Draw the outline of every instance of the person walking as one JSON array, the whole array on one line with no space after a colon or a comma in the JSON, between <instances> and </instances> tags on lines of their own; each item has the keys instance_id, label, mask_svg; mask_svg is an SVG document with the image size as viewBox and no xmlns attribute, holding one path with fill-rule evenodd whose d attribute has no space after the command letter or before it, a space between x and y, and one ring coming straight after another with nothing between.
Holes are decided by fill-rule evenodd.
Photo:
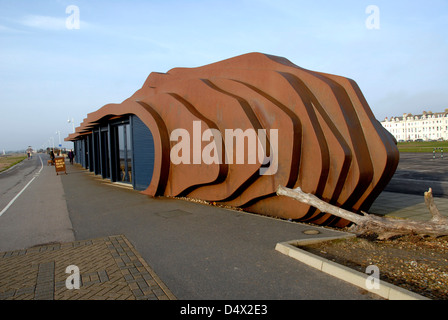
<instances>
[{"instance_id":1,"label":"person walking","mask_svg":"<svg viewBox=\"0 0 448 320\"><path fill-rule=\"evenodd\" d=\"M55 156L52 148L50 152L51 164L54 165Z\"/></svg>"},{"instance_id":2,"label":"person walking","mask_svg":"<svg viewBox=\"0 0 448 320\"><path fill-rule=\"evenodd\" d=\"M73 165L74 154L72 150L70 150L68 154L69 160L71 165L72 163Z\"/></svg>"}]
</instances>

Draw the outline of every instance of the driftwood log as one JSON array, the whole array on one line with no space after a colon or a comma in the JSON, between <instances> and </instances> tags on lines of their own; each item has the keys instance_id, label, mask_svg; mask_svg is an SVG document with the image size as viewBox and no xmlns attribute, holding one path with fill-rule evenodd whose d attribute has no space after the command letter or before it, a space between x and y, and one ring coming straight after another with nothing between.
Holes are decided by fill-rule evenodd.
<instances>
[{"instance_id":1,"label":"driftwood log","mask_svg":"<svg viewBox=\"0 0 448 320\"><path fill-rule=\"evenodd\" d=\"M359 235L376 234L378 239L387 239L395 236L410 235L410 234L435 237L448 235L448 218L442 215L437 208L434 202L431 187L424 195L425 202L432 216L429 221L416 221L375 215L364 213L360 214L354 213L328 203L311 194L303 192L300 187L293 189L279 186L276 192L278 195L287 196L316 208L322 212L328 213L352 222L353 224L348 230Z\"/></svg>"}]
</instances>

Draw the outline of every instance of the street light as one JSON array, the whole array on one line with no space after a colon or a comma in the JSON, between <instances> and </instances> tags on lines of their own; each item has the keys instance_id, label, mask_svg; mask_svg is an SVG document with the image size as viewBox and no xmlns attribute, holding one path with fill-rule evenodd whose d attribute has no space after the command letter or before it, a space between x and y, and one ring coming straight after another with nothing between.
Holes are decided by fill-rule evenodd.
<instances>
[{"instance_id":1,"label":"street light","mask_svg":"<svg viewBox=\"0 0 448 320\"><path fill-rule=\"evenodd\" d=\"M74 121L73 117L70 121L70 117L67 121L68 123L72 123L72 128L74 134L75 132L75 128Z\"/></svg>"},{"instance_id":2,"label":"street light","mask_svg":"<svg viewBox=\"0 0 448 320\"><path fill-rule=\"evenodd\" d=\"M61 148L62 147L61 140L60 131L56 131L56 134L58 134L59 140L59 147Z\"/></svg>"}]
</instances>

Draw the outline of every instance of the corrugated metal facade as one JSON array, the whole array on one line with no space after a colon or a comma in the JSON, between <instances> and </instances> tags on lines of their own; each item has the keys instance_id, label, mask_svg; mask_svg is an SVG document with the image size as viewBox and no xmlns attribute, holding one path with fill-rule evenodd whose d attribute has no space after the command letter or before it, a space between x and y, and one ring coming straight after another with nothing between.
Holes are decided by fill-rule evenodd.
<instances>
[{"instance_id":1,"label":"corrugated metal facade","mask_svg":"<svg viewBox=\"0 0 448 320\"><path fill-rule=\"evenodd\" d=\"M132 141L133 157L133 185L135 190L144 190L149 186L153 174L155 153L154 152L154 143L152 134L148 127L136 116L131 116Z\"/></svg>"}]
</instances>

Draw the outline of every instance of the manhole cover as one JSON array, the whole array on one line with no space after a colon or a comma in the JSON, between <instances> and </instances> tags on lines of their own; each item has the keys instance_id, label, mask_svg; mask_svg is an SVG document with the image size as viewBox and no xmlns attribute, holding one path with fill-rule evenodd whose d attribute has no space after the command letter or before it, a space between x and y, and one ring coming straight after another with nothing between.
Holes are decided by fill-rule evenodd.
<instances>
[{"instance_id":1,"label":"manhole cover","mask_svg":"<svg viewBox=\"0 0 448 320\"><path fill-rule=\"evenodd\" d=\"M303 233L309 235L313 235L320 234L320 231L314 229L310 229L308 230L304 230Z\"/></svg>"}]
</instances>

